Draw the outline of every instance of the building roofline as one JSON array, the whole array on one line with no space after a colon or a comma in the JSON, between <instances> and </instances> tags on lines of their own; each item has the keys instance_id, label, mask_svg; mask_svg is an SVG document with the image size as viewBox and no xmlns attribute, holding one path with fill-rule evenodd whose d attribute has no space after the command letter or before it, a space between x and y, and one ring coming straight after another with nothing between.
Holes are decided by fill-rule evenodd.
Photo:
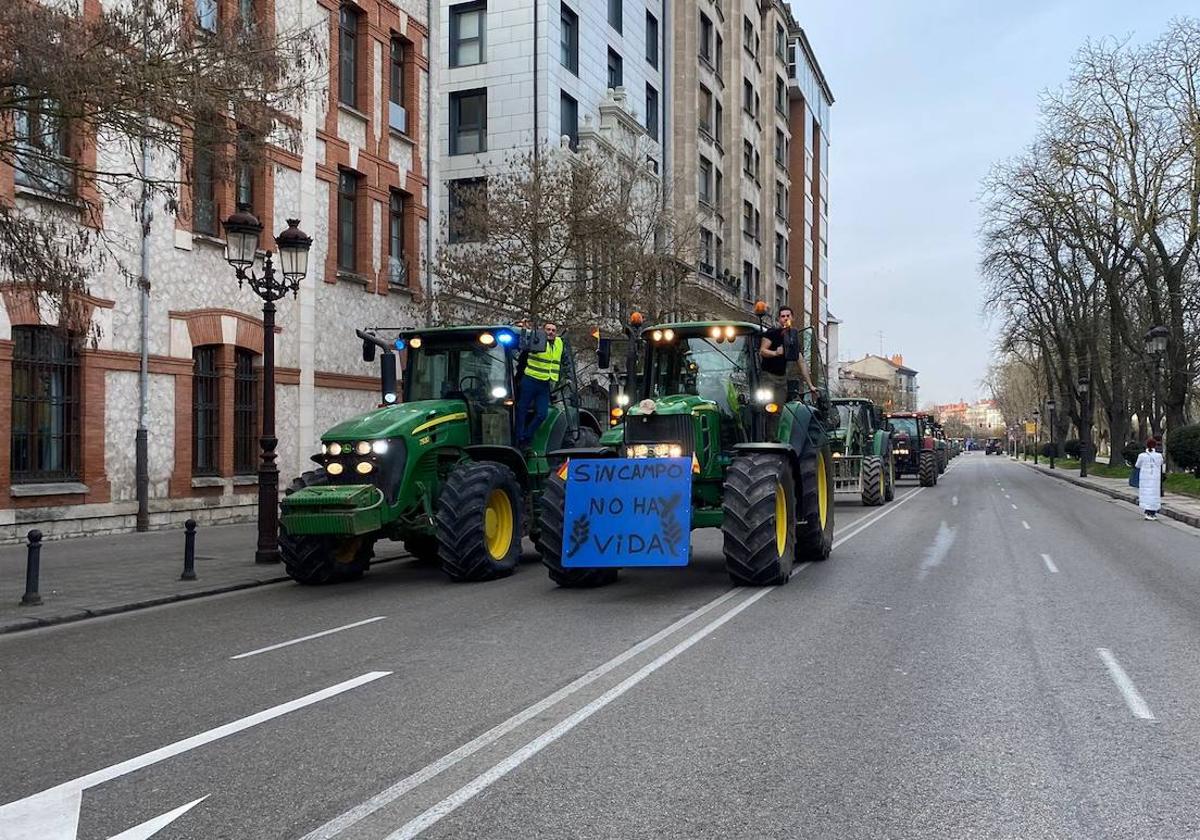
<instances>
[{"instance_id":1,"label":"building roofline","mask_svg":"<svg viewBox=\"0 0 1200 840\"><path fill-rule=\"evenodd\" d=\"M801 47L816 76L818 82L823 92L827 98L830 106L834 104L835 100L834 96L805 31L802 26L796 25L796 31Z\"/></svg>"}]
</instances>

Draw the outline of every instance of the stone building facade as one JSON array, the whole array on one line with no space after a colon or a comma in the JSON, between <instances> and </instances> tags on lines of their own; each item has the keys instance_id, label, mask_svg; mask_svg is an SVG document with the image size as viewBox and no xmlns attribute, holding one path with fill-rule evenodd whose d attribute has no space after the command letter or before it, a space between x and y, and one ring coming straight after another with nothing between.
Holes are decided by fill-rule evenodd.
<instances>
[{"instance_id":1,"label":"stone building facade","mask_svg":"<svg viewBox=\"0 0 1200 840\"><path fill-rule=\"evenodd\" d=\"M328 96L315 98L299 117L303 142L298 152L270 147L262 164L227 183L198 179L184 143L178 215L157 206L149 232L149 525L157 528L192 516L205 523L254 518L263 339L260 301L248 288L240 289L224 257L219 220L233 213L235 201L248 200L264 225L263 248L294 217L313 240L308 274L297 296L279 300L275 335L278 462L283 484L304 469L323 429L378 402L377 370L362 362L355 327L417 323L428 284L429 28L424 0L253 0L254 13L279 28L317 26L330 58ZM135 446L140 400L140 289L111 268L96 275L79 305L87 327L75 335L64 335L53 307L24 288L0 281L0 542L15 541L35 526L50 536L132 530L136 511ZM52 191L33 185L11 166L0 166L0 200L31 208L69 205L71 184ZM141 229L129 207L105 207L101 222L113 242L130 243L120 261L137 271ZM247 6L245 0L190 0L199 26L223 26ZM72 152L102 163L124 152L83 141ZM82 14L98 14L100 0L83 0Z\"/></svg>"}]
</instances>

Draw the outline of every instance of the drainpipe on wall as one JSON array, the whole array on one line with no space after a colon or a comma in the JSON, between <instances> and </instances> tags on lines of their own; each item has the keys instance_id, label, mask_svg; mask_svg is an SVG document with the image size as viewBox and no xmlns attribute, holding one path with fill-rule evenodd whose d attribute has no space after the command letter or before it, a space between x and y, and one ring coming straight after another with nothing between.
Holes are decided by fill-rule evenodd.
<instances>
[{"instance_id":1,"label":"drainpipe on wall","mask_svg":"<svg viewBox=\"0 0 1200 840\"><path fill-rule=\"evenodd\" d=\"M143 532L149 530L148 501L148 430L149 381L148 360L150 237L152 211L148 187L146 180L149 176L150 156L146 125L140 139L140 163L143 180L140 199L139 218L141 229L141 248L140 269L138 281L140 314L139 347L140 351L139 372L139 399L138 422L135 440L135 490L137 502L136 531ZM148 27L144 11L143 20L143 58L148 61ZM147 119L144 112L143 121Z\"/></svg>"}]
</instances>

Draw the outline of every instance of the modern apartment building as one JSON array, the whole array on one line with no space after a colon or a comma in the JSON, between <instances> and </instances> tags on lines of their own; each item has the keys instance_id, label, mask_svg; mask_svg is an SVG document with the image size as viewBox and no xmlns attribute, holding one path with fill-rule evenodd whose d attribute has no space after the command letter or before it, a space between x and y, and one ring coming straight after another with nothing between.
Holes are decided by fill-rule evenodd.
<instances>
[{"instance_id":1,"label":"modern apartment building","mask_svg":"<svg viewBox=\"0 0 1200 840\"><path fill-rule=\"evenodd\" d=\"M581 132L598 129L602 105L619 104L645 128L647 153L661 167L664 118L668 111L664 86L664 20L662 0L469 0L441 4L437 92L441 117L437 139L439 199L435 220L445 237L447 212L453 213L456 195L461 187L479 187L489 168L502 167L509 158L538 146L578 145Z\"/></svg>"},{"instance_id":2,"label":"modern apartment building","mask_svg":"<svg viewBox=\"0 0 1200 840\"><path fill-rule=\"evenodd\" d=\"M825 306L807 291L822 270L811 259L813 236L820 236L818 252L823 248L824 227L807 207L822 208L820 170L828 143L812 125L825 126L832 100L811 50L787 3L780 0L701 0L672 7L672 86L676 118L672 139L674 203L680 215L699 214L698 270L693 282L698 298L712 313L743 317L748 305L761 298L774 307L787 302L804 315L804 323L818 325L822 344L825 339ZM818 118L804 113L811 98L814 114L819 97L806 91L809 78L821 78L819 89L825 103Z\"/></svg>"},{"instance_id":3,"label":"modern apartment building","mask_svg":"<svg viewBox=\"0 0 1200 840\"><path fill-rule=\"evenodd\" d=\"M279 300L276 331L278 464L283 487L306 466L322 431L338 420L378 403L377 372L362 362L355 326L412 322L419 315L427 226L427 127L429 31L424 0L197 0L191 7L198 29L246 25L243 15L284 25L317 26L330 58L328 95L300 115L301 149L269 148L262 165L243 166L223 180L199 143L185 143L177 177L184 183L177 216L159 205L149 232L148 415L150 526L156 527L193 516L203 522L254 518L263 340L260 299L237 283L224 258L221 221L245 201L264 224L262 247L294 217L313 239L308 274L297 296ZM135 511L135 441L139 419L140 291L109 265L78 302L86 320L76 335L57 330L54 313L25 288L0 280L0 542L17 540L32 526L54 535L132 529ZM0 200L25 208L74 206L88 197L89 186L0 164ZM136 272L142 230L126 206L102 206L100 223L130 250L119 257ZM120 160L126 146L79 137L67 145L88 160ZM82 14L97 14L100 3L81 3Z\"/></svg>"}]
</instances>

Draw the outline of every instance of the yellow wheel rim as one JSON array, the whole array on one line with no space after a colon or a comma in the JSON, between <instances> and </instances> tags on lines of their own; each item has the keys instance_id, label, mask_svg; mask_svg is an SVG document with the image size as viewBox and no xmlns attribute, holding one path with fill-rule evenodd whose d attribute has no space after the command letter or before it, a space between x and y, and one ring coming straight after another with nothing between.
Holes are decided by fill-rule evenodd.
<instances>
[{"instance_id":1,"label":"yellow wheel rim","mask_svg":"<svg viewBox=\"0 0 1200 840\"><path fill-rule=\"evenodd\" d=\"M818 498L819 518L822 529L826 528L828 513L828 496L825 454L822 452L818 454L816 477L818 493Z\"/></svg>"},{"instance_id":2,"label":"yellow wheel rim","mask_svg":"<svg viewBox=\"0 0 1200 840\"><path fill-rule=\"evenodd\" d=\"M782 557L786 547L788 529L786 495L785 491L781 483L777 482L775 493L775 533L777 554Z\"/></svg>"},{"instance_id":3,"label":"yellow wheel rim","mask_svg":"<svg viewBox=\"0 0 1200 840\"><path fill-rule=\"evenodd\" d=\"M496 560L501 560L509 553L514 533L514 520L512 503L506 491L496 489L489 494L485 507L484 521L485 543L490 556Z\"/></svg>"},{"instance_id":4,"label":"yellow wheel rim","mask_svg":"<svg viewBox=\"0 0 1200 840\"><path fill-rule=\"evenodd\" d=\"M882 498L886 495L887 477L885 470L881 469L880 474L880 498Z\"/></svg>"}]
</instances>

